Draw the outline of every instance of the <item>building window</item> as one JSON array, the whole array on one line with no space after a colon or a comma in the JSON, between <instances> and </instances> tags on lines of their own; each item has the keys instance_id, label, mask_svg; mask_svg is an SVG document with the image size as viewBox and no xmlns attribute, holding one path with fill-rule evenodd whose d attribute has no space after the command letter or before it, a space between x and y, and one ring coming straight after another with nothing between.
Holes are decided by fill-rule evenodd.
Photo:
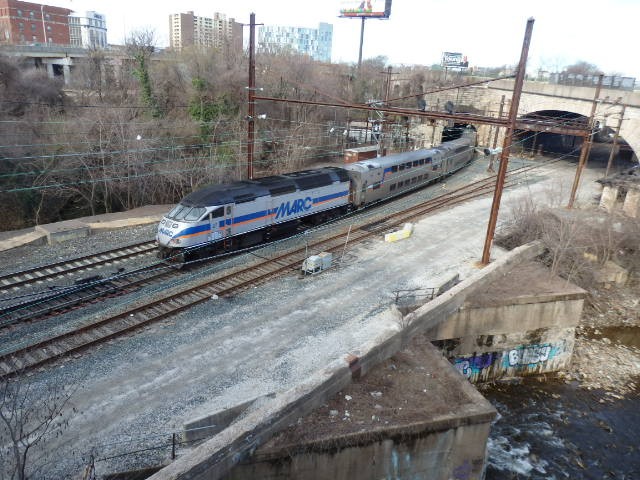
<instances>
[{"instance_id":1,"label":"building window","mask_svg":"<svg viewBox=\"0 0 640 480\"><path fill-rule=\"evenodd\" d=\"M52 29L50 25L47 25L46 28L48 32L51 32Z\"/></svg>"},{"instance_id":2,"label":"building window","mask_svg":"<svg viewBox=\"0 0 640 480\"><path fill-rule=\"evenodd\" d=\"M24 31L24 25L23 23L19 23L18 26L18 27L20 31Z\"/></svg>"},{"instance_id":3,"label":"building window","mask_svg":"<svg viewBox=\"0 0 640 480\"><path fill-rule=\"evenodd\" d=\"M18 17L22 17L23 12L21 11L23 10L18 9L17 11L17 15Z\"/></svg>"},{"instance_id":4,"label":"building window","mask_svg":"<svg viewBox=\"0 0 640 480\"><path fill-rule=\"evenodd\" d=\"M30 11L29 14L30 18L35 18L35 13L32 11Z\"/></svg>"},{"instance_id":5,"label":"building window","mask_svg":"<svg viewBox=\"0 0 640 480\"><path fill-rule=\"evenodd\" d=\"M48 14L45 14L45 19L48 21L50 21L51 17L50 14L46 13Z\"/></svg>"},{"instance_id":6,"label":"building window","mask_svg":"<svg viewBox=\"0 0 640 480\"><path fill-rule=\"evenodd\" d=\"M31 26L31 30L34 31L36 30L36 25L34 24L29 25Z\"/></svg>"}]
</instances>

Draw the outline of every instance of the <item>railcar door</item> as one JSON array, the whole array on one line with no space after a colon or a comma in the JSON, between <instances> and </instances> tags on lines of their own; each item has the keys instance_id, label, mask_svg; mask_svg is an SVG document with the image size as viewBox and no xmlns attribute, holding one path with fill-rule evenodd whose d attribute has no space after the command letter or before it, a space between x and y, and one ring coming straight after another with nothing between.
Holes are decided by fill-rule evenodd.
<instances>
[{"instance_id":1,"label":"railcar door","mask_svg":"<svg viewBox=\"0 0 640 480\"><path fill-rule=\"evenodd\" d=\"M216 241L222 238L225 227L224 220L224 207L218 207L209 214L210 230L210 241Z\"/></svg>"},{"instance_id":2,"label":"railcar door","mask_svg":"<svg viewBox=\"0 0 640 480\"><path fill-rule=\"evenodd\" d=\"M224 222L224 226L223 237L228 238L232 236L234 232L233 231L233 213L234 205L230 204L224 207L224 217L223 215Z\"/></svg>"}]
</instances>

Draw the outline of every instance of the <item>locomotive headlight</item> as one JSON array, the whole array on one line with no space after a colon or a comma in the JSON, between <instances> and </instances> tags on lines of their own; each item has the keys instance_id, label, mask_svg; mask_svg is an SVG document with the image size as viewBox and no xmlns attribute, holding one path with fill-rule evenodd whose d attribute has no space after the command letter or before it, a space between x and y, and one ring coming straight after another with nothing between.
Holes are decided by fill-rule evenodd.
<instances>
[{"instance_id":1,"label":"locomotive headlight","mask_svg":"<svg viewBox=\"0 0 640 480\"><path fill-rule=\"evenodd\" d=\"M169 245L179 245L181 243L181 239L179 238L174 238L169 241Z\"/></svg>"}]
</instances>

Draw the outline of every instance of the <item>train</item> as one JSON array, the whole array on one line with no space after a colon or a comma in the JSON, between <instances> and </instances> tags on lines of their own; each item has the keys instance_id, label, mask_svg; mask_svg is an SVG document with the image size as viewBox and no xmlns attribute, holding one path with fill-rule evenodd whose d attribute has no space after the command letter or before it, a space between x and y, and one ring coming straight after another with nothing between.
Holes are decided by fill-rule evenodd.
<instances>
[{"instance_id":1,"label":"train","mask_svg":"<svg viewBox=\"0 0 640 480\"><path fill-rule=\"evenodd\" d=\"M456 172L473 161L476 136L474 128L464 128L458 138L429 149L421 149L364 160L339 167L325 167L205 187L188 194L160 221L157 232L158 258L183 263L196 258L252 246L296 232L302 226L317 225L336 217L437 181Z\"/></svg>"}]
</instances>

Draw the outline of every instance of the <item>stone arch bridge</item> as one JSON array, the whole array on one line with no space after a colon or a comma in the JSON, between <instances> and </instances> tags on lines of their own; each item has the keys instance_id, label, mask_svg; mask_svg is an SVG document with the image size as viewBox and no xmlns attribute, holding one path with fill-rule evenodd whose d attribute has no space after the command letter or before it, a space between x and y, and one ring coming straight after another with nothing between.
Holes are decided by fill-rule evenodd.
<instances>
[{"instance_id":1,"label":"stone arch bridge","mask_svg":"<svg viewBox=\"0 0 640 480\"><path fill-rule=\"evenodd\" d=\"M580 87L534 82L525 82L520 102L518 116L521 117L536 112L552 110L577 114L586 117L590 116L595 95L595 87ZM616 130L620 124L620 137L628 143L637 159L640 155L640 92L602 88L599 97L595 117L601 126L607 126ZM509 107L508 103L513 93L513 80L499 80L485 85L460 89L460 93L452 90L445 99L440 92L437 102L451 100L458 105L473 105L482 114L496 117L503 95L507 100L503 110L506 116ZM488 140L493 131L490 126L479 126L479 141ZM620 123L622 113L624 117Z\"/></svg>"}]
</instances>

